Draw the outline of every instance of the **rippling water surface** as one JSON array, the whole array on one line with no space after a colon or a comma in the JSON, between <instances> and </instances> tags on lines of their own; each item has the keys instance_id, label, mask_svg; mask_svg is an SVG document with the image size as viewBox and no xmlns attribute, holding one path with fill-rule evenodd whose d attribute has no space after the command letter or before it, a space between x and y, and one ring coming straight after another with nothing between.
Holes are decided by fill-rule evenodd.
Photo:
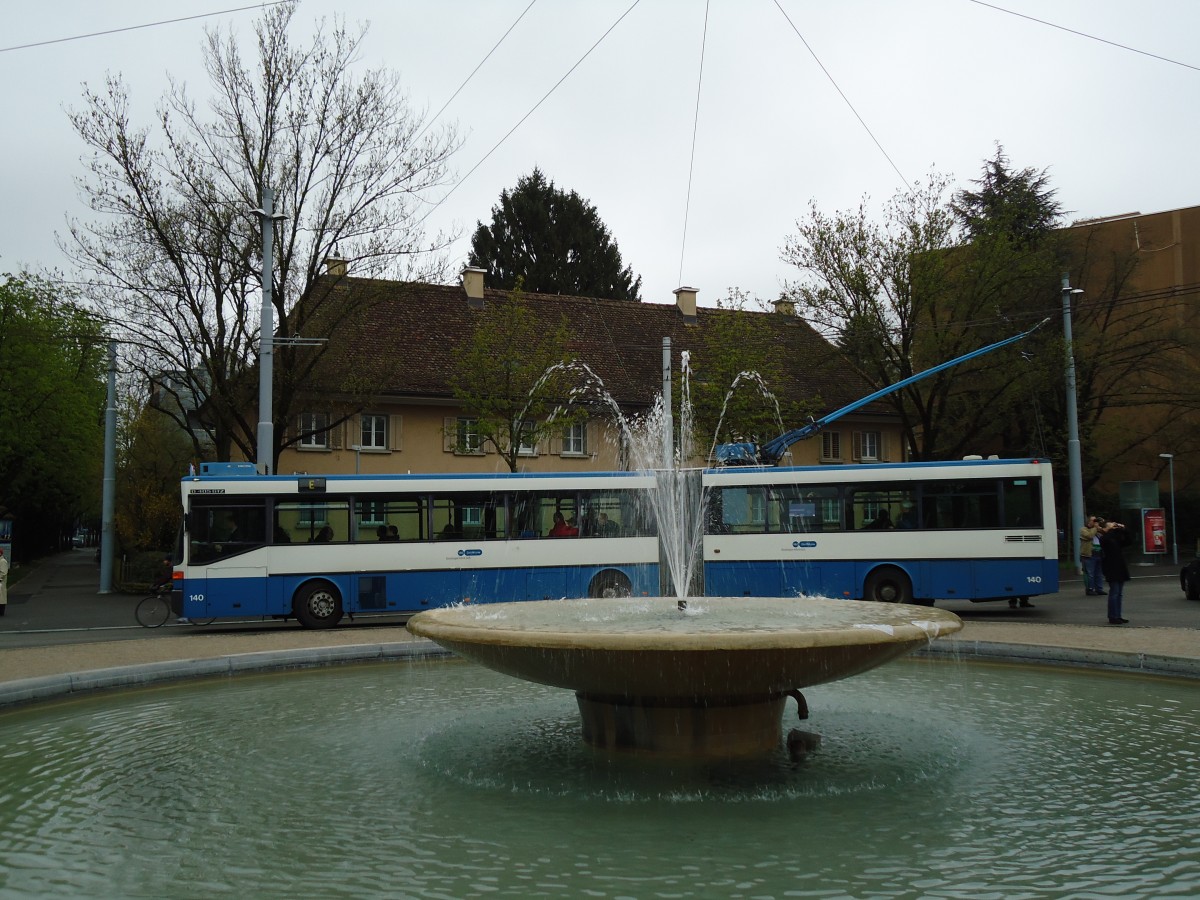
<instances>
[{"instance_id":1,"label":"rippling water surface","mask_svg":"<svg viewBox=\"0 0 1200 900\"><path fill-rule=\"evenodd\" d=\"M906 659L847 681L806 691L812 714L804 728L822 734L822 748L799 764L781 757L752 764L693 765L600 756L581 744L573 696L455 661L382 664L236 679L97 696L0 714L0 896L182 897L235 896L808 897L1191 897L1200 894L1200 695L1196 683L1083 672Z\"/></svg>"}]
</instances>

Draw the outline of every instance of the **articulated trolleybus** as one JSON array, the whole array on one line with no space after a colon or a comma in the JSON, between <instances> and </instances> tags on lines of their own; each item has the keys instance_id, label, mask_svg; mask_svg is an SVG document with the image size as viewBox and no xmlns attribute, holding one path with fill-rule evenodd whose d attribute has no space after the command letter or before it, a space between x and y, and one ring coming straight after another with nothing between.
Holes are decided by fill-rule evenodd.
<instances>
[{"instance_id":1,"label":"articulated trolleybus","mask_svg":"<svg viewBox=\"0 0 1200 900\"><path fill-rule=\"evenodd\" d=\"M648 498L655 476L642 472L466 475L258 476L252 464L212 463L181 482L185 521L176 576L176 611L190 617L294 617L306 627L332 627L345 615L380 613L404 614L447 604L662 593L657 529ZM784 468L748 466L703 470L705 505L702 569L691 592L717 596L817 596L931 604L936 599L1011 600L1058 590L1057 543L1050 465L1046 460L973 460L946 462Z\"/></svg>"}]
</instances>

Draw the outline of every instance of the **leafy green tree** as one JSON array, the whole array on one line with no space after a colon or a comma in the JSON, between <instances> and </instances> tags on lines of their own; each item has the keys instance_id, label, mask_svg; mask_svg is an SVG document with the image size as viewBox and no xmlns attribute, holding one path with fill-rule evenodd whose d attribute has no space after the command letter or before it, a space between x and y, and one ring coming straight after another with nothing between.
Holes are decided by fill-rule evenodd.
<instances>
[{"instance_id":1,"label":"leafy green tree","mask_svg":"<svg viewBox=\"0 0 1200 900\"><path fill-rule=\"evenodd\" d=\"M767 312L762 304L734 288L728 296L719 300L716 309L706 312L699 345L691 358L689 386L693 412L693 445L699 453L708 456L716 444L750 442L760 445L795 427L822 404L819 396L797 398L779 389L786 365L794 365L794 361L783 358L775 347L774 333L767 323Z\"/></svg>"},{"instance_id":2,"label":"leafy green tree","mask_svg":"<svg viewBox=\"0 0 1200 900\"><path fill-rule=\"evenodd\" d=\"M1104 413L1117 408L1158 406L1168 428L1171 409L1182 403L1187 387L1168 370L1178 362L1178 338L1166 327L1162 307L1138 301L1131 291L1137 261L1135 253L1106 246L1094 228L1055 228L1062 214L1044 170L1013 170L1000 147L972 190L959 191L947 202L948 181L938 178L910 193L899 193L885 209L882 225L872 220L865 207L827 217L814 207L783 255L805 274L788 288L800 312L840 347L869 383L878 388L1049 320L1020 343L930 377L892 395L889 401L902 422L913 459L955 458L967 453L996 452L1008 455L1047 455L1057 462L1065 462L1065 350L1061 325L1061 277L1067 271L1075 282L1100 286L1076 304L1074 340L1082 447L1088 484L1102 477L1112 461L1096 457L1097 435L1106 432L1108 445L1130 454L1153 437L1153 430L1112 435Z\"/></svg>"},{"instance_id":3,"label":"leafy green tree","mask_svg":"<svg viewBox=\"0 0 1200 900\"><path fill-rule=\"evenodd\" d=\"M490 446L499 453L512 472L518 472L521 446L534 446L587 415L582 405L571 403L570 385L574 377L566 347L570 335L565 318L548 312L548 305L522 297L519 279L517 288L498 300L489 300L480 315L471 334L455 357L461 362L451 388L467 414L476 418L481 446Z\"/></svg>"},{"instance_id":4,"label":"leafy green tree","mask_svg":"<svg viewBox=\"0 0 1200 900\"><path fill-rule=\"evenodd\" d=\"M118 535L122 548L129 551L169 551L174 545L181 515L180 482L194 458L190 440L168 415L146 402L130 396L122 408L119 422L115 520Z\"/></svg>"},{"instance_id":5,"label":"leafy green tree","mask_svg":"<svg viewBox=\"0 0 1200 900\"><path fill-rule=\"evenodd\" d=\"M885 206L882 223L873 222L865 201L857 209L826 215L812 204L807 218L797 222L797 234L787 239L782 257L804 273L804 277L787 285L786 292L804 318L841 349L858 372L875 388L882 388L981 345L980 329L964 329L956 323L981 317L980 310L965 310L947 283L957 232L946 198L948 183L944 177L932 176L928 183L898 194ZM934 458L941 437L940 426L951 378L961 374L955 370L925 379L886 399L899 418L911 458Z\"/></svg>"},{"instance_id":6,"label":"leafy green tree","mask_svg":"<svg viewBox=\"0 0 1200 900\"><path fill-rule=\"evenodd\" d=\"M5 275L0 283L0 505L14 517L14 555L26 558L66 546L74 529L84 517L98 518L103 462L103 412L105 401L105 338L101 324L70 295L44 281L28 276Z\"/></svg>"},{"instance_id":7,"label":"leafy green tree","mask_svg":"<svg viewBox=\"0 0 1200 900\"><path fill-rule=\"evenodd\" d=\"M573 191L567 193L559 189L536 167L529 176L520 177L514 190L503 189L498 206L493 207L491 225L477 224L468 264L485 269L491 284L506 291L516 288L519 278L526 291L636 301L640 300L641 276L635 278L630 267L623 265L619 250L593 205Z\"/></svg>"},{"instance_id":8,"label":"leafy green tree","mask_svg":"<svg viewBox=\"0 0 1200 900\"><path fill-rule=\"evenodd\" d=\"M340 329L357 320L368 293L339 291L339 277L322 277L325 259L340 258L355 276L440 280L444 276L446 239L426 240L421 224L427 196L445 183L448 161L458 142L452 129L431 129L409 105L396 75L386 69L359 71L356 66L365 32L319 26L309 46L297 45L289 36L295 2L266 9L255 29L255 53L248 59L232 33L209 32L202 51L213 98L197 104L183 82L172 81L150 126L136 124L129 92L119 77L110 77L102 89L85 89L82 108L71 115L73 127L93 156L79 188L96 218L72 223L67 248L93 286L89 292L123 342L124 364L162 391L173 391L178 425L191 432L185 411L203 400L203 431L195 435L195 452L227 459L235 446L249 459L257 458L256 367L261 340L261 224L255 211L266 187L274 190L277 214L272 293L275 330L274 462L285 441L299 439L295 428L285 428L302 410L326 347L337 346ZM329 339L329 344L299 346L291 338Z\"/></svg>"}]
</instances>

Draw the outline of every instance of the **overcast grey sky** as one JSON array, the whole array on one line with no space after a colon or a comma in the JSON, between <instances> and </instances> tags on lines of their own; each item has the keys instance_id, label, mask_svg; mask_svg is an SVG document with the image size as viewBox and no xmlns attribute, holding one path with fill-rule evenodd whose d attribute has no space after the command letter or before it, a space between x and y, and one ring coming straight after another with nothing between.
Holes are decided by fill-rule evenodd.
<instances>
[{"instance_id":1,"label":"overcast grey sky","mask_svg":"<svg viewBox=\"0 0 1200 900\"><path fill-rule=\"evenodd\" d=\"M898 189L936 169L966 186L1000 141L1016 167L1046 168L1072 219L1200 204L1196 156L1200 2L1176 0L1139 4L1114 0L994 0L996 6L1143 51L1142 55L967 0L710 0L697 123L695 113L707 5L700 0L538 0L444 114L467 138L452 164L460 177L467 174L619 18L611 32L519 129L459 185L428 222L433 230L460 227L455 260L464 261L476 220L487 221L501 191L537 165L562 189L575 190L595 205L652 302L668 302L681 282L700 289L700 303L710 305L734 286L770 301L796 272L780 261L780 250L813 199L826 212L855 207L865 195L876 210ZM0 173L0 271L64 266L54 238L69 216L88 216L75 191L83 146L70 128L65 109L79 106L82 82L100 86L107 71L123 73L146 125L171 73L201 99L208 95L199 52L204 28L233 26L249 36L257 11L247 11L0 53ZM362 62L397 69L417 106L436 112L526 8L530 0L302 0L295 23L305 29L322 16L371 23ZM37 3L4 3L1 48L239 7L238 0L50 0ZM684 246L684 224L694 123L695 161Z\"/></svg>"}]
</instances>

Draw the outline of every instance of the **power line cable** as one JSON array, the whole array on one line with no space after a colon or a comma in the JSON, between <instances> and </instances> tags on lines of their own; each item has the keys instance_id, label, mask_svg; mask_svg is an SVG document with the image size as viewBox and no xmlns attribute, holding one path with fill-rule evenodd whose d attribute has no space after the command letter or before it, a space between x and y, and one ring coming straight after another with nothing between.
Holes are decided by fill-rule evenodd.
<instances>
[{"instance_id":1,"label":"power line cable","mask_svg":"<svg viewBox=\"0 0 1200 900\"><path fill-rule=\"evenodd\" d=\"M706 0L705 13L695 105L693 131L693 136L689 161L689 171L685 204L685 213L683 225L678 286L683 286L683 275L684 257L686 245L688 220L690 211L690 197L693 179L695 150L696 146L703 74L709 9L709 2Z\"/></svg>"},{"instance_id":2,"label":"power line cable","mask_svg":"<svg viewBox=\"0 0 1200 900\"><path fill-rule=\"evenodd\" d=\"M506 31L446 102L413 139L414 142L422 136L425 132L453 101L472 79L474 76L500 45L508 36L538 0L530 0L530 2Z\"/></svg>"},{"instance_id":3,"label":"power line cable","mask_svg":"<svg viewBox=\"0 0 1200 900\"><path fill-rule=\"evenodd\" d=\"M880 151L907 188L911 184L895 163L859 113L792 21L780 4L778 0L773 1L789 25L796 34L817 64Z\"/></svg>"},{"instance_id":4,"label":"power line cable","mask_svg":"<svg viewBox=\"0 0 1200 900\"><path fill-rule=\"evenodd\" d=\"M969 0L978 5L1076 35L1085 38L1165 62L1194 70L1200 72L1200 66L1193 65L1152 53L1051 22L986 2L982 0Z\"/></svg>"},{"instance_id":5,"label":"power line cable","mask_svg":"<svg viewBox=\"0 0 1200 900\"><path fill-rule=\"evenodd\" d=\"M434 204L422 219L421 224L425 221L514 133L557 89L588 57L642 0L635 0L571 67L497 143L460 179L455 183L443 197Z\"/></svg>"},{"instance_id":6,"label":"power line cable","mask_svg":"<svg viewBox=\"0 0 1200 900\"><path fill-rule=\"evenodd\" d=\"M86 39L188 21L250 10L263 9L293 1L291 0L270 0L272 1L252 5L142 24L31 43L0 48L0 52L6 52Z\"/></svg>"}]
</instances>

